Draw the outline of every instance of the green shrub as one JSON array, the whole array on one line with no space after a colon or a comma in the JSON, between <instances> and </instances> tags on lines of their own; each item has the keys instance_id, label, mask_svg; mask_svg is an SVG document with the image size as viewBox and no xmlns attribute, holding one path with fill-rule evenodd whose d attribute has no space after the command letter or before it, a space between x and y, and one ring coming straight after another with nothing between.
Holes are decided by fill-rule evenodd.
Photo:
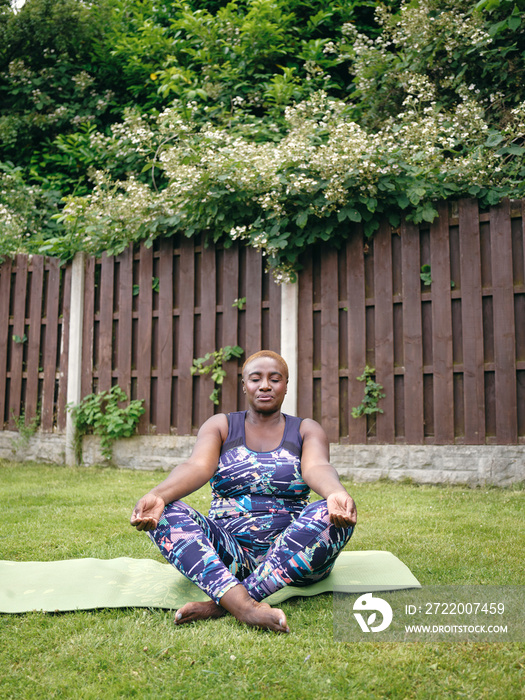
<instances>
[{"instance_id":1,"label":"green shrub","mask_svg":"<svg viewBox=\"0 0 525 700\"><path fill-rule=\"evenodd\" d=\"M144 413L143 400L131 400L125 408L118 404L129 400L124 392L117 384L108 391L88 395L77 405L68 405L75 428L75 447L77 462L82 463L82 437L88 433L92 433L100 437L101 450L105 459L109 461L112 457L112 447L115 440L130 436L134 433L140 417Z\"/></svg>"}]
</instances>

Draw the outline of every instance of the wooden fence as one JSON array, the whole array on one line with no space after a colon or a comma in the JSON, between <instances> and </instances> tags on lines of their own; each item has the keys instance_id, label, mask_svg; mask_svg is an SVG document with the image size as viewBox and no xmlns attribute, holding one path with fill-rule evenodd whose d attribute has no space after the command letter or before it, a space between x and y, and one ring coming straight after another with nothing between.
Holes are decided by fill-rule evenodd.
<instances>
[{"instance_id":1,"label":"wooden fence","mask_svg":"<svg viewBox=\"0 0 525 700\"><path fill-rule=\"evenodd\" d=\"M58 260L39 256L16 255L13 261L7 260L0 267L0 411L4 428L16 429L21 418L27 426L38 421L44 431L61 430L65 428L65 403L67 380L67 362L71 269L67 267L61 267Z\"/></svg>"},{"instance_id":2,"label":"wooden fence","mask_svg":"<svg viewBox=\"0 0 525 700\"><path fill-rule=\"evenodd\" d=\"M452 207L442 206L437 220L429 227L404 224L397 232L386 225L367 243L356 226L343 250L313 251L305 260L299 283L300 315L298 413L322 421L331 441L424 444L513 444L525 442L525 367L524 202L506 203L480 214L476 201L466 200ZM384 388L385 398L378 403L383 412L368 420L351 418L351 407L361 404L364 386L356 380L367 364L376 368L376 379ZM421 277L421 267L429 264L432 284L426 286Z\"/></svg>"},{"instance_id":3,"label":"wooden fence","mask_svg":"<svg viewBox=\"0 0 525 700\"><path fill-rule=\"evenodd\" d=\"M435 444L525 444L525 285L524 202L505 203L481 213L475 200L442 206L439 218L430 226L403 225L397 232L384 224L372 240L366 242L358 226L350 230L346 246L338 251L324 246L304 256L299 281L299 349L298 414L322 422L332 442ZM210 403L211 379L190 376L191 360L222 346L239 344L247 355L263 347L280 351L281 291L264 269L264 258L254 250L236 245L228 249L201 246L200 240L174 236L151 247L131 248L118 257L86 260L82 373L82 395L120 385L131 397L145 399L146 412L139 427L141 433L190 434L215 410L235 410L244 407L238 379L240 363L230 361L219 408ZM4 428L15 428L22 414L26 423L39 414L43 431L64 430L67 377L71 268L50 258L18 256L0 266L0 411ZM356 379L367 364L376 369L376 380L384 386L383 412L369 419L352 419L350 410L362 401L364 385ZM421 278L421 266L430 265L431 285L426 285Z\"/></svg>"},{"instance_id":4,"label":"wooden fence","mask_svg":"<svg viewBox=\"0 0 525 700\"><path fill-rule=\"evenodd\" d=\"M145 399L146 411L139 426L139 432L191 434L215 409L209 398L213 385L209 377L192 377L190 370L194 359L220 347L238 345L243 348L245 357L263 347L280 350L280 289L264 271L264 259L255 250L237 246L226 249L201 246L198 239L188 239L182 236L162 240L156 248L141 247L134 252L131 248L116 258L88 259L86 267L82 372L82 395L106 390L117 382L129 396ZM242 403L237 360L228 363L228 376L222 388L221 405L233 411Z\"/></svg>"}]
</instances>

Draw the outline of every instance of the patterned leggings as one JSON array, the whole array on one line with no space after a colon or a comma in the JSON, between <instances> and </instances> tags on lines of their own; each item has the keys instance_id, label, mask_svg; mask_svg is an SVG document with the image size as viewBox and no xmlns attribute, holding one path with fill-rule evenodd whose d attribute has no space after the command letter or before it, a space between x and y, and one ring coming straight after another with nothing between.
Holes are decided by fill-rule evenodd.
<instances>
[{"instance_id":1,"label":"patterned leggings","mask_svg":"<svg viewBox=\"0 0 525 700\"><path fill-rule=\"evenodd\" d=\"M351 537L354 527L338 528L330 523L325 499L308 504L290 524L290 516L269 515L216 519L208 518L181 501L172 502L166 507L156 530L148 533L168 561L217 603L226 592L241 582L254 600L260 601L286 585L305 586L325 578L332 569L339 553Z\"/></svg>"}]
</instances>

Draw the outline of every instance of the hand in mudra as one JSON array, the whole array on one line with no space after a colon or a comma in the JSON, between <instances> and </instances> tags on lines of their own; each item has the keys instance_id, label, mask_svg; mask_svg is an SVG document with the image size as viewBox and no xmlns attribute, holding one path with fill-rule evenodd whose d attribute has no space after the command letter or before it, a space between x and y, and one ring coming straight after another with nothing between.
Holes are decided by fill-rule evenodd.
<instances>
[{"instance_id":1,"label":"hand in mudra","mask_svg":"<svg viewBox=\"0 0 525 700\"><path fill-rule=\"evenodd\" d=\"M156 528L165 506L164 500L152 493L144 495L137 503L131 515L130 524L140 530L152 530Z\"/></svg>"},{"instance_id":2,"label":"hand in mudra","mask_svg":"<svg viewBox=\"0 0 525 700\"><path fill-rule=\"evenodd\" d=\"M326 499L330 520L336 527L348 527L356 524L357 514L355 503L349 494L344 491L339 491L329 495Z\"/></svg>"}]
</instances>

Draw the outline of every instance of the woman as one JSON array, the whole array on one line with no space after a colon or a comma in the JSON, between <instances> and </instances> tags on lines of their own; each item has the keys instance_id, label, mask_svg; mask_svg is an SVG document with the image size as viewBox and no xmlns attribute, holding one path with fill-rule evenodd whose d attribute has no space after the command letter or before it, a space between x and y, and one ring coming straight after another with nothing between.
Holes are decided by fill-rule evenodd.
<instances>
[{"instance_id":1,"label":"woman","mask_svg":"<svg viewBox=\"0 0 525 700\"><path fill-rule=\"evenodd\" d=\"M270 351L261 351L248 358L242 369L242 382L248 405L248 411L215 415L202 424L190 459L174 468L168 477L137 502L129 522L139 530L146 530L169 562L207 593L212 601L187 603L176 612L175 624L222 616L227 611L248 625L289 633L285 613L260 601L285 585L303 586L326 577L333 567L336 557L352 535L356 520L355 503L340 482L336 471L329 463L329 447L325 433L316 421L285 415L280 410L287 390L288 368L282 357ZM207 518L179 500L202 486L211 480L213 500ZM325 500L308 504L310 487Z\"/></svg>"}]
</instances>

